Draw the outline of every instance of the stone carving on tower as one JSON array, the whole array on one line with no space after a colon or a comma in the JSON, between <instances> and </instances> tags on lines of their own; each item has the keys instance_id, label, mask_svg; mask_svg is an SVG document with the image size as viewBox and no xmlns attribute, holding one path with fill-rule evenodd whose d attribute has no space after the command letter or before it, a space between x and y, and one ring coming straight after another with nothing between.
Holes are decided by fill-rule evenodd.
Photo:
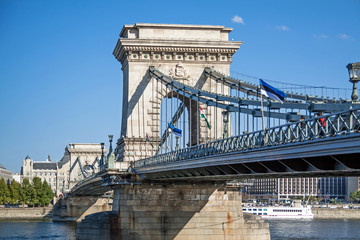
<instances>
[{"instance_id":1,"label":"stone carving on tower","mask_svg":"<svg viewBox=\"0 0 360 240\"><path fill-rule=\"evenodd\" d=\"M177 63L174 69L170 69L169 72L169 76L176 80L189 80L190 76L191 75L188 75L186 70L183 66L182 63Z\"/></svg>"}]
</instances>

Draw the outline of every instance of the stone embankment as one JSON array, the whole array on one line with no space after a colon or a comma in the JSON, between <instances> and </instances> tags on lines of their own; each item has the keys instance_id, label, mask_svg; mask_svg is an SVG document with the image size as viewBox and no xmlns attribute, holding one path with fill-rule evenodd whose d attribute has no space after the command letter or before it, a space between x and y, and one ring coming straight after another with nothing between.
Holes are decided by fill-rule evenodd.
<instances>
[{"instance_id":1,"label":"stone embankment","mask_svg":"<svg viewBox=\"0 0 360 240\"><path fill-rule=\"evenodd\" d=\"M53 207L47 207L25 208L20 207L18 208L0 208L0 220L5 219L35 219L48 218L52 218L52 213ZM360 209L346 209L340 208L336 209L326 208L319 208L315 207L311 209L314 214L314 219L360 219Z\"/></svg>"},{"instance_id":2,"label":"stone embankment","mask_svg":"<svg viewBox=\"0 0 360 240\"><path fill-rule=\"evenodd\" d=\"M327 208L317 208L315 207L311 209L314 215L314 219L360 219L360 209L347 209L339 208L335 209Z\"/></svg>"},{"instance_id":3,"label":"stone embankment","mask_svg":"<svg viewBox=\"0 0 360 240\"><path fill-rule=\"evenodd\" d=\"M0 219L32 219L51 218L52 216L52 207L45 207L25 208L20 207L18 208L0 208Z\"/></svg>"}]
</instances>

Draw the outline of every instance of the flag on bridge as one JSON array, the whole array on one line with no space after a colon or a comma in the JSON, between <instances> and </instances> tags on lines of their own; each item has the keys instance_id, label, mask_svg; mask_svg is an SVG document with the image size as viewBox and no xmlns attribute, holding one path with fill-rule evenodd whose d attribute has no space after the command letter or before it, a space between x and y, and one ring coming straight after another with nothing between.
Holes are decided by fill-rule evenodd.
<instances>
[{"instance_id":1,"label":"flag on bridge","mask_svg":"<svg viewBox=\"0 0 360 240\"><path fill-rule=\"evenodd\" d=\"M146 142L147 140L150 144L153 149L154 147L152 144L152 143L147 134L146 135Z\"/></svg>"},{"instance_id":2,"label":"flag on bridge","mask_svg":"<svg viewBox=\"0 0 360 240\"><path fill-rule=\"evenodd\" d=\"M202 108L200 107L202 106L199 106L200 108L201 117L204 118L204 119L206 122L209 129L211 129L211 126L206 117L204 113Z\"/></svg>"},{"instance_id":3,"label":"flag on bridge","mask_svg":"<svg viewBox=\"0 0 360 240\"><path fill-rule=\"evenodd\" d=\"M182 137L182 130L179 129L174 127L174 126L169 123L168 124L169 128L169 132L171 132L175 134L177 136Z\"/></svg>"},{"instance_id":4,"label":"flag on bridge","mask_svg":"<svg viewBox=\"0 0 360 240\"><path fill-rule=\"evenodd\" d=\"M282 102L283 102L286 96L286 93L276 88L271 86L261 79L259 79L260 83L260 90L261 94L274 100L276 100Z\"/></svg>"}]
</instances>

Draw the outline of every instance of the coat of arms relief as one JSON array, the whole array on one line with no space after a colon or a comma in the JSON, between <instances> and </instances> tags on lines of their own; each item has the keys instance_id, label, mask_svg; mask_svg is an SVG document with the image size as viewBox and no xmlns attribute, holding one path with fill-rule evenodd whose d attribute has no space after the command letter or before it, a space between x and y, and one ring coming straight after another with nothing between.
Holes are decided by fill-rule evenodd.
<instances>
[{"instance_id":1,"label":"coat of arms relief","mask_svg":"<svg viewBox=\"0 0 360 240\"><path fill-rule=\"evenodd\" d=\"M189 80L190 76L191 75L188 75L185 69L180 62L175 67L174 69L170 69L169 72L169 76L176 80Z\"/></svg>"}]
</instances>

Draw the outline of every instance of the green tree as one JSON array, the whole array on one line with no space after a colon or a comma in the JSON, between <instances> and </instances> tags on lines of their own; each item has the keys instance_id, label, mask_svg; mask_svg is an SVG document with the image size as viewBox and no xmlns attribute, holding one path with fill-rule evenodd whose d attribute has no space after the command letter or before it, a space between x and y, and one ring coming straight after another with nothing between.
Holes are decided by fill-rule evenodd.
<instances>
[{"instance_id":1,"label":"green tree","mask_svg":"<svg viewBox=\"0 0 360 240\"><path fill-rule=\"evenodd\" d=\"M42 203L41 201L42 206L48 206L53 198L54 197L54 193L51 188L51 186L46 182L48 181L44 180L42 188L43 186L42 195L43 193L41 200L42 198Z\"/></svg>"},{"instance_id":2,"label":"green tree","mask_svg":"<svg viewBox=\"0 0 360 240\"><path fill-rule=\"evenodd\" d=\"M350 197L352 199L356 202L358 202L360 199L360 191L355 191L357 192L351 192Z\"/></svg>"},{"instance_id":3,"label":"green tree","mask_svg":"<svg viewBox=\"0 0 360 240\"><path fill-rule=\"evenodd\" d=\"M20 197L20 192L21 186L17 181L13 180L12 179L10 186L9 184L10 196L10 202L11 204L15 204L19 203Z\"/></svg>"},{"instance_id":4,"label":"green tree","mask_svg":"<svg viewBox=\"0 0 360 240\"><path fill-rule=\"evenodd\" d=\"M39 205L41 206L43 202L43 191L42 182L40 178L38 177L34 177L33 180L33 186L35 190L35 198L33 199L34 205Z\"/></svg>"},{"instance_id":5,"label":"green tree","mask_svg":"<svg viewBox=\"0 0 360 240\"><path fill-rule=\"evenodd\" d=\"M8 185L6 183L4 178L1 178L0 181L0 204L6 204L10 202L10 193Z\"/></svg>"},{"instance_id":6,"label":"green tree","mask_svg":"<svg viewBox=\"0 0 360 240\"><path fill-rule=\"evenodd\" d=\"M24 190L23 185L20 185L19 194L19 204L20 204L24 207L26 197L25 194Z\"/></svg>"},{"instance_id":7,"label":"green tree","mask_svg":"<svg viewBox=\"0 0 360 240\"><path fill-rule=\"evenodd\" d=\"M35 189L28 179L27 178L23 180L22 186L23 196L23 200L24 204L32 205L33 206L35 205L36 197L36 191Z\"/></svg>"}]
</instances>

